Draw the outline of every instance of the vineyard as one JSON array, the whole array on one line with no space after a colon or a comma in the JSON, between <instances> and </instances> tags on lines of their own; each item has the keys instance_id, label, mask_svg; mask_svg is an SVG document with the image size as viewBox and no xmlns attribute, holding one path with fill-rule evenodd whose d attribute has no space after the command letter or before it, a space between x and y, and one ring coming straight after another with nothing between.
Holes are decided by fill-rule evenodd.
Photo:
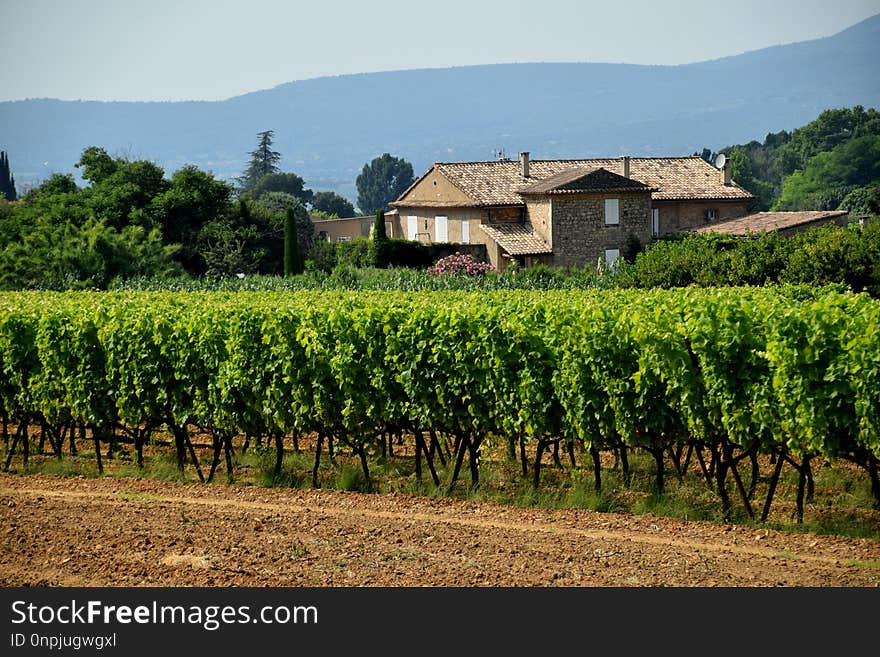
<instances>
[{"instance_id":1,"label":"vineyard","mask_svg":"<svg viewBox=\"0 0 880 657\"><path fill-rule=\"evenodd\" d=\"M627 481L630 455L637 450L654 459L654 489L662 496L668 476L702 478L726 515L737 505L754 519L767 519L782 470L789 467L798 474L797 515L802 520L804 498L810 495L814 463L845 461L865 471L876 506L880 509L880 302L863 295L805 288L733 288L641 291L351 292L21 292L0 294L0 391L6 471L17 457L28 463L34 427L58 459L77 445L91 444L100 470L103 446L114 440L128 441L142 467L144 450L159 433L170 436L179 470L192 466L201 480L212 480L220 469L232 480L234 444L258 439L274 447L278 472L285 454L306 444L313 450L312 484L318 487L322 459L343 451L355 457L368 483L372 458L405 441L414 455L417 478L451 490L461 477L478 487L484 455L501 448L520 463L522 477L540 487L543 460L563 453L571 468L585 454L596 490L602 489L602 457L613 456ZM210 463L200 461L192 442L194 433L210 436ZM448 460L452 475L441 480L437 465Z\"/></svg>"}]
</instances>

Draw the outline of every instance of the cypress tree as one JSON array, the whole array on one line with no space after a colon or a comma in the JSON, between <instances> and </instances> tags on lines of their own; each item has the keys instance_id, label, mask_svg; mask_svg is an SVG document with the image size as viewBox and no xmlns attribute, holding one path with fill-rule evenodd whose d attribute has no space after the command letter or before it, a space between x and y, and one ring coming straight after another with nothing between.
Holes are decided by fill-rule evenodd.
<instances>
[{"instance_id":1,"label":"cypress tree","mask_svg":"<svg viewBox=\"0 0 880 657\"><path fill-rule=\"evenodd\" d=\"M285 215L284 232L284 276L292 276L302 273L303 269L303 263L300 251L297 230L295 214L293 208L288 208Z\"/></svg>"},{"instance_id":2,"label":"cypress tree","mask_svg":"<svg viewBox=\"0 0 880 657\"><path fill-rule=\"evenodd\" d=\"M373 238L375 240L387 240L387 236L384 218L384 211L380 208L376 214Z\"/></svg>"},{"instance_id":3,"label":"cypress tree","mask_svg":"<svg viewBox=\"0 0 880 657\"><path fill-rule=\"evenodd\" d=\"M14 177L10 176L10 172L8 156L5 151L0 151L0 194L8 200L13 202L17 197L17 193L15 188Z\"/></svg>"},{"instance_id":4,"label":"cypress tree","mask_svg":"<svg viewBox=\"0 0 880 657\"><path fill-rule=\"evenodd\" d=\"M374 267L381 268L387 268L389 257L389 244L385 225L384 214L384 210L380 209L376 212L376 217L373 232L373 241L371 245L371 258Z\"/></svg>"},{"instance_id":5,"label":"cypress tree","mask_svg":"<svg viewBox=\"0 0 880 657\"><path fill-rule=\"evenodd\" d=\"M7 198L8 191L9 177L8 165L5 151L0 151L0 194L5 198Z\"/></svg>"}]
</instances>

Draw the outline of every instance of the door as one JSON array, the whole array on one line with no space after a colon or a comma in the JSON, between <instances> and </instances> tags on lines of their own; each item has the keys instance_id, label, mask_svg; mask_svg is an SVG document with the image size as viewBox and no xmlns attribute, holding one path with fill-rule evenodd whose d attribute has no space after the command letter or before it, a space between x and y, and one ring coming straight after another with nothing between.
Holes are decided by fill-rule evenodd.
<instances>
[{"instance_id":1,"label":"door","mask_svg":"<svg viewBox=\"0 0 880 657\"><path fill-rule=\"evenodd\" d=\"M448 218L445 216L435 216L435 242L442 243L448 242Z\"/></svg>"},{"instance_id":2,"label":"door","mask_svg":"<svg viewBox=\"0 0 880 657\"><path fill-rule=\"evenodd\" d=\"M411 241L417 241L418 224L418 220L417 216L407 216L407 239Z\"/></svg>"}]
</instances>

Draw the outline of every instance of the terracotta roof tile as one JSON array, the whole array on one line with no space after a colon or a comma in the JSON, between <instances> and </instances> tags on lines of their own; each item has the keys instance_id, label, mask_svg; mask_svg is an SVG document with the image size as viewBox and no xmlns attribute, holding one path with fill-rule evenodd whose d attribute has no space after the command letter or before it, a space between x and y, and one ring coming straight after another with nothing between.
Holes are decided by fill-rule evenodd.
<instances>
[{"instance_id":1,"label":"terracotta roof tile","mask_svg":"<svg viewBox=\"0 0 880 657\"><path fill-rule=\"evenodd\" d=\"M498 223L496 224L480 224L480 228L492 239L511 255L526 255L549 254L553 252L550 246L537 234L529 223Z\"/></svg>"},{"instance_id":2,"label":"terracotta roof tile","mask_svg":"<svg viewBox=\"0 0 880 657\"><path fill-rule=\"evenodd\" d=\"M600 167L618 175L622 174L623 162L621 158L605 159L535 160L530 161L530 176L527 180L521 176L521 166L518 161L504 160L479 162L435 163L435 167L480 206L523 205L523 200L518 192L536 183L569 170L579 168L595 169ZM735 183L728 186L723 184L720 172L711 164L699 157L679 157L675 158L630 158L630 177L654 189L653 200L716 199L747 200L754 197ZM399 200L394 204L404 204Z\"/></svg>"},{"instance_id":3,"label":"terracotta roof tile","mask_svg":"<svg viewBox=\"0 0 880 657\"><path fill-rule=\"evenodd\" d=\"M625 191L650 192L651 188L640 182L611 172L601 167L597 168L574 167L526 186L519 190L519 195L544 194L554 195L559 194L586 192L612 192Z\"/></svg>"},{"instance_id":4,"label":"terracotta roof tile","mask_svg":"<svg viewBox=\"0 0 880 657\"><path fill-rule=\"evenodd\" d=\"M845 211L801 211L797 212L762 212L718 223L705 225L693 230L692 232L703 233L718 233L742 236L749 233L766 232L789 228L826 220L839 218L849 214Z\"/></svg>"}]
</instances>

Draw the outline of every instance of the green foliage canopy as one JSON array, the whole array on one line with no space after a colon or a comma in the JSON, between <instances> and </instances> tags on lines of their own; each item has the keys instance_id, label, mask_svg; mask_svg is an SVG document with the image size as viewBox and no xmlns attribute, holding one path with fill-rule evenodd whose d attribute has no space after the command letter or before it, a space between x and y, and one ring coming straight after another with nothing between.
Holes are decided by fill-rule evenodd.
<instances>
[{"instance_id":1,"label":"green foliage canopy","mask_svg":"<svg viewBox=\"0 0 880 657\"><path fill-rule=\"evenodd\" d=\"M312 208L328 215L343 218L354 216L354 206L345 198L333 192L325 191L315 193L312 200Z\"/></svg>"},{"instance_id":2,"label":"green foliage canopy","mask_svg":"<svg viewBox=\"0 0 880 657\"><path fill-rule=\"evenodd\" d=\"M730 159L732 178L757 197L755 210L836 209L850 192L878 181L868 138L880 136L880 112L874 109L855 106L824 111L814 121L791 132L783 131L768 134L763 143L757 141L721 149ZM853 171L853 162L851 158L868 165L863 171L863 175Z\"/></svg>"},{"instance_id":3,"label":"green foliage canopy","mask_svg":"<svg viewBox=\"0 0 880 657\"><path fill-rule=\"evenodd\" d=\"M804 169L796 171L784 180L781 197L773 206L773 210L825 210L836 209L847 195L855 190L880 180L880 135L868 135L855 138L836 146L832 150L820 152L811 158Z\"/></svg>"},{"instance_id":4,"label":"green foliage canopy","mask_svg":"<svg viewBox=\"0 0 880 657\"><path fill-rule=\"evenodd\" d=\"M378 210L387 208L389 203L397 198L414 181L412 164L403 159L385 153L364 166L356 181L356 186L358 191L357 206L363 214L373 214Z\"/></svg>"},{"instance_id":5,"label":"green foliage canopy","mask_svg":"<svg viewBox=\"0 0 880 657\"><path fill-rule=\"evenodd\" d=\"M290 195L298 199L303 203L307 204L311 202L313 197L313 192L304 187L304 180L299 176L294 173L273 172L265 175L259 178L253 186L248 191L253 198L259 200L266 194L282 192Z\"/></svg>"}]
</instances>

